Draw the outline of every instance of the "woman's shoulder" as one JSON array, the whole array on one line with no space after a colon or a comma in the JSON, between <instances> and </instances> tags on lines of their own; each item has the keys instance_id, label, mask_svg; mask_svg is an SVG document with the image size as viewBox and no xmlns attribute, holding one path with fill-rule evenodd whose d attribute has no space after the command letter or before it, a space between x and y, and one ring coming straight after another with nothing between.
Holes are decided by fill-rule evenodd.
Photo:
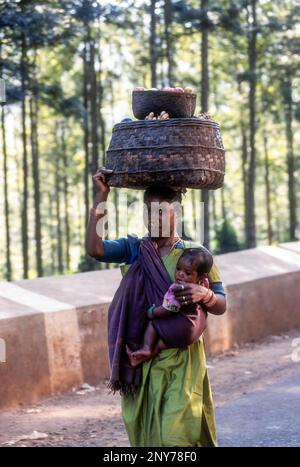
<instances>
[{"instance_id":1,"label":"woman's shoulder","mask_svg":"<svg viewBox=\"0 0 300 467\"><path fill-rule=\"evenodd\" d=\"M128 234L127 237L120 237L116 239L112 240L102 240L102 244L104 249L104 256L100 259L104 262L126 263L130 263L134 262L138 254L138 246L141 239L137 235L133 234Z\"/></svg>"},{"instance_id":2,"label":"woman's shoulder","mask_svg":"<svg viewBox=\"0 0 300 467\"><path fill-rule=\"evenodd\" d=\"M214 254L199 241L192 240L186 239L182 239L183 245L184 243L184 248L204 248L212 255Z\"/></svg>"},{"instance_id":3,"label":"woman's shoulder","mask_svg":"<svg viewBox=\"0 0 300 467\"><path fill-rule=\"evenodd\" d=\"M138 254L138 251L139 245L142 239L135 234L128 234L127 237L127 241L131 251L133 261L135 260Z\"/></svg>"},{"instance_id":4,"label":"woman's shoulder","mask_svg":"<svg viewBox=\"0 0 300 467\"><path fill-rule=\"evenodd\" d=\"M184 248L192 248L203 247L203 245L199 242L187 239L182 239L182 242L184 246Z\"/></svg>"}]
</instances>

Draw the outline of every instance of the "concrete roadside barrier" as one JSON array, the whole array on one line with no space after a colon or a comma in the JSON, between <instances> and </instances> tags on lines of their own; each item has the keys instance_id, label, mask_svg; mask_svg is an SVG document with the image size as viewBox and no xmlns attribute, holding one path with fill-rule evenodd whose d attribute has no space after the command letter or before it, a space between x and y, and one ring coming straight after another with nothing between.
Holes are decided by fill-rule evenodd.
<instances>
[{"instance_id":1,"label":"concrete roadside barrier","mask_svg":"<svg viewBox=\"0 0 300 467\"><path fill-rule=\"evenodd\" d=\"M109 369L107 345L107 310L121 279L120 269L116 269L9 282L0 282L0 409L34 402L51 394L65 391L83 383L96 384L109 376ZM209 316L208 327L205 333L206 349L210 354L230 349L233 345L255 341L269 335L281 333L300 326L300 241L272 247L264 247L216 256L216 260L228 293L228 312L221 316Z\"/></svg>"}]
</instances>

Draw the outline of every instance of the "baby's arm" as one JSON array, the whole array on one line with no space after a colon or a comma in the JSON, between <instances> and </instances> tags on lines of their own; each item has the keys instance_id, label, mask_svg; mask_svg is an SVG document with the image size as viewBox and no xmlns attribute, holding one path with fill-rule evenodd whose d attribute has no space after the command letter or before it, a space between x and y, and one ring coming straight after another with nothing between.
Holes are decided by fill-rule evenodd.
<instances>
[{"instance_id":1,"label":"baby's arm","mask_svg":"<svg viewBox=\"0 0 300 467\"><path fill-rule=\"evenodd\" d=\"M147 311L147 316L151 319L155 317L160 318L168 317L173 315L174 312L178 312L180 308L180 304L179 303L176 299L173 292L173 283L169 288L164 297L162 305L156 307L151 312L151 309Z\"/></svg>"},{"instance_id":2,"label":"baby's arm","mask_svg":"<svg viewBox=\"0 0 300 467\"><path fill-rule=\"evenodd\" d=\"M161 305L154 308L154 309L151 313L148 309L147 314L147 315L149 319L158 318L162 318L172 316L173 312L168 310Z\"/></svg>"}]
</instances>

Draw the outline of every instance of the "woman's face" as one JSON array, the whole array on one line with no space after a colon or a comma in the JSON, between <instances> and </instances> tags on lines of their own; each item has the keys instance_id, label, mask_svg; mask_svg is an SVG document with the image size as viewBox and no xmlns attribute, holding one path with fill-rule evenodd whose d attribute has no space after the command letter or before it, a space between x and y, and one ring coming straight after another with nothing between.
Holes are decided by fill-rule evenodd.
<instances>
[{"instance_id":1,"label":"woman's face","mask_svg":"<svg viewBox=\"0 0 300 467\"><path fill-rule=\"evenodd\" d=\"M176 231L177 213L180 207L180 203L167 201L155 196L146 199L144 205L144 222L149 232L150 236L154 238L161 237L170 237Z\"/></svg>"}]
</instances>

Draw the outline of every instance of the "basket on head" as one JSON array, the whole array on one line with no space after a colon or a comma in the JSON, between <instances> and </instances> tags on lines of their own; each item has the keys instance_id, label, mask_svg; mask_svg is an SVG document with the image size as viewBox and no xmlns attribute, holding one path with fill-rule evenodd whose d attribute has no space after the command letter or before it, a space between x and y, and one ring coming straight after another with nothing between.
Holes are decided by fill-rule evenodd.
<instances>
[{"instance_id":1,"label":"basket on head","mask_svg":"<svg viewBox=\"0 0 300 467\"><path fill-rule=\"evenodd\" d=\"M207 120L202 120L195 118L146 121L135 121L128 123L120 123L115 125L108 151L105 167L114 171L107 178L109 186L143 189L148 186L157 184L187 188L206 189L219 189L223 184L225 169L225 152L222 141L219 125L215 122Z\"/></svg>"}]
</instances>

